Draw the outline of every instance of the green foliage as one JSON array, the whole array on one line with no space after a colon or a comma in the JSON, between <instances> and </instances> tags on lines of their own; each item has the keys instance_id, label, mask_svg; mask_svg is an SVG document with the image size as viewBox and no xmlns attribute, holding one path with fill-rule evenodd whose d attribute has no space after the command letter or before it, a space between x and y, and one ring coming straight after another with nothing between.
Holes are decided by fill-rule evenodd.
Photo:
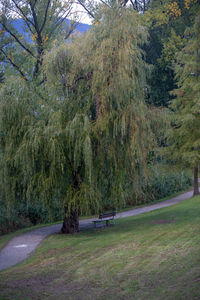
<instances>
[{"instance_id":1,"label":"green foliage","mask_svg":"<svg viewBox=\"0 0 200 300\"><path fill-rule=\"evenodd\" d=\"M0 235L3 234L14 231L21 228L29 227L33 225L52 222L61 221L63 217L62 207L59 202L55 202L51 214L49 214L49 210L41 205L43 203L23 203L19 202L14 204L16 205L8 211L2 200L0 203Z\"/></svg>"},{"instance_id":2,"label":"green foliage","mask_svg":"<svg viewBox=\"0 0 200 300\"><path fill-rule=\"evenodd\" d=\"M159 63L164 65L168 65L170 66L175 62L176 58L176 53L182 49L185 45L185 39L181 38L179 34L178 36L175 31L172 28L171 33L171 34L169 38L166 42L163 43L163 47L161 56L158 60Z\"/></svg>"},{"instance_id":3,"label":"green foliage","mask_svg":"<svg viewBox=\"0 0 200 300\"><path fill-rule=\"evenodd\" d=\"M103 207L114 207L127 199L127 185L133 187L133 182L137 182L139 177L144 173L149 149L152 147L152 135L147 116L148 110L144 103L145 71L146 67L142 59L144 53L138 48L147 39L143 27L137 24L138 16L130 11L118 9L108 10L100 12L102 21L83 37L78 38L68 45L62 45L46 55L45 64L48 80L47 84L50 88L52 95L58 95L62 99L67 95L68 105L65 112L67 116L76 118L77 112L86 114L91 128L88 132L88 140L92 147L92 184L100 193ZM132 192L140 194L136 184ZM80 135L81 126L76 125L80 130L76 133Z\"/></svg>"},{"instance_id":4,"label":"green foliage","mask_svg":"<svg viewBox=\"0 0 200 300\"><path fill-rule=\"evenodd\" d=\"M152 105L159 106L168 106L173 97L169 92L177 87L174 80L175 76L173 66L177 51L181 50L185 46L184 32L187 27L192 25L193 23L199 7L198 1L191 1L189 7L186 7L186 1L181 0L179 1L167 1L152 1L150 6L151 8L144 14L143 19L144 24L148 26L149 30L150 40L149 44L145 48L146 54L146 61L153 66L151 75L148 79L148 84L149 86L146 101Z\"/></svg>"},{"instance_id":5,"label":"green foliage","mask_svg":"<svg viewBox=\"0 0 200 300\"><path fill-rule=\"evenodd\" d=\"M19 74L24 80L29 81L37 78L39 83L43 82L44 78L41 69L43 62L44 51L50 49L53 40L59 39L62 33L63 38L67 39L73 31L76 25L75 18L74 19L69 26L64 26L67 17L70 18L73 2L69 1L53 0L41 1L43 0L34 1L6 0L2 0L0 8L0 54L6 67L8 74ZM23 34L15 27L15 18L22 26Z\"/></svg>"},{"instance_id":6,"label":"green foliage","mask_svg":"<svg viewBox=\"0 0 200 300\"><path fill-rule=\"evenodd\" d=\"M145 202L149 202L163 198L169 196L173 193L176 193L185 189L189 188L192 184L192 180L191 175L186 172L182 171L178 169L178 170L165 170L161 165L161 168L153 168L153 166L150 170L150 176L145 180L144 181L142 188L146 199Z\"/></svg>"},{"instance_id":7,"label":"green foliage","mask_svg":"<svg viewBox=\"0 0 200 300\"><path fill-rule=\"evenodd\" d=\"M149 106L148 115L148 117L153 135L155 143L155 146L153 150L158 154L153 157L157 160L158 156L162 155L162 150L165 145L166 147L166 131L168 131L170 127L171 123L172 116L171 112L168 108L162 107Z\"/></svg>"},{"instance_id":8,"label":"green foliage","mask_svg":"<svg viewBox=\"0 0 200 300\"><path fill-rule=\"evenodd\" d=\"M12 210L11 214L8 214L7 209L2 205L1 204L0 217L0 235L5 234L9 232L14 231L20 228L31 226L31 224L30 220L26 219L25 217L19 216L18 211L14 210Z\"/></svg>"},{"instance_id":9,"label":"green foliage","mask_svg":"<svg viewBox=\"0 0 200 300\"><path fill-rule=\"evenodd\" d=\"M154 174L151 180L149 174L149 166L155 162L158 150L165 145L165 131L168 127L170 115L168 110L147 107L144 100L147 88L146 77L150 68L144 61L144 46L148 38L147 30L141 24L141 16L132 10L115 5L111 8L103 6L97 10L98 20L85 36L74 37L70 43L59 43L56 39L50 52L50 46L43 49L40 59L41 76L44 80L42 87L38 84L38 77L29 82L15 76L9 77L0 92L0 125L1 129L0 142L1 151L0 170L1 199L10 215L16 210L17 215L21 210L20 205L26 209L21 214L23 218L27 218L33 222L44 221L48 218L56 219L55 210L60 214L75 212L82 215L121 207L127 204L144 203L150 199L156 199L187 185L187 177L180 183L183 176L177 182L172 175L167 176ZM160 61L154 55L153 60L166 70L166 64L171 63L176 49L182 47L182 41L175 30L173 29L168 43L159 41ZM162 50L161 44L165 45Z\"/></svg>"},{"instance_id":10,"label":"green foliage","mask_svg":"<svg viewBox=\"0 0 200 300\"><path fill-rule=\"evenodd\" d=\"M46 54L44 71L47 80L42 91L35 83L28 83L16 78L12 78L1 92L0 119L2 132L1 139L2 158L1 163L1 181L2 197L10 210L19 202L25 203L31 207L37 206L42 203L44 208L52 215L55 205L68 212L75 210L82 214L99 211L106 207L117 207L126 202L130 194L139 195L141 188L138 183L145 174L149 152L153 145L153 137L147 116L148 110L144 102L145 73L146 68L140 46L146 39L146 33L143 27L137 24L139 16L128 10L122 9L109 10L102 10L102 22L98 24L86 35L73 40L70 44L65 44L58 46Z\"/></svg>"},{"instance_id":11,"label":"green foliage","mask_svg":"<svg viewBox=\"0 0 200 300\"><path fill-rule=\"evenodd\" d=\"M199 6L199 0L168 0L160 1L156 0L152 1L147 0L143 1L140 0L128 1L107 0L103 1L85 1L79 0L78 3L84 8L86 13L93 19L93 24L98 23L101 18L101 12L99 17L99 13L102 7L112 10L118 8L126 7L139 12L143 12L138 20L148 27L149 31L149 44L144 46L146 53L146 62L153 66L151 75L148 79L148 89L146 95L146 103L156 106L168 106L173 97L170 93L170 91L176 88L174 77L173 65L176 52L183 48L184 44L184 32L187 27L192 25Z\"/></svg>"},{"instance_id":12,"label":"green foliage","mask_svg":"<svg viewBox=\"0 0 200 300\"><path fill-rule=\"evenodd\" d=\"M188 40L187 44L179 54L175 70L178 84L178 88L174 92L176 99L172 102L171 106L174 112L174 120L172 124L172 128L170 135L171 150L175 158L182 163L195 166L200 161L199 150L199 137L199 128L200 124L199 117L199 104L200 82L199 78L200 58L200 19L199 15L196 19L193 29L189 30L186 34L188 35Z\"/></svg>"},{"instance_id":13,"label":"green foliage","mask_svg":"<svg viewBox=\"0 0 200 300\"><path fill-rule=\"evenodd\" d=\"M171 195L174 193L188 189L192 184L191 174L180 170L170 170L162 166L152 167L149 170L148 177L143 178L141 191L137 198L131 194L132 190L132 186L126 186L126 198L124 204L124 208L128 205L132 206L152 202ZM50 214L48 208L43 206L40 202L26 204L21 202L15 203L15 206L9 212L2 201L0 204L0 234L4 234L15 230L37 224L52 222L61 221L63 217L62 203L55 201ZM80 207L85 209L80 210L80 215L84 215L86 211L91 211L91 207L84 208L84 206L88 205L87 197L91 197L91 202L97 197L96 193L92 193L88 191L89 187L84 185L78 195L76 194L79 198L81 203ZM102 208L105 210L116 209L123 206L123 202L119 204L118 202L111 203L109 198L102 199ZM116 181L112 191L114 193L115 199L114 200L118 199L119 190L122 188L120 178ZM97 212L94 208L92 212Z\"/></svg>"}]
</instances>

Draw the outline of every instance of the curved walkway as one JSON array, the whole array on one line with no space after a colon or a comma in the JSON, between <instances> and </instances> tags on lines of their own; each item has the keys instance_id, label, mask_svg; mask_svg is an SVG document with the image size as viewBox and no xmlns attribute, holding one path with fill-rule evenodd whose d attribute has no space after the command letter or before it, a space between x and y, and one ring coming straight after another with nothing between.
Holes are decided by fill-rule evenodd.
<instances>
[{"instance_id":1,"label":"curved walkway","mask_svg":"<svg viewBox=\"0 0 200 300\"><path fill-rule=\"evenodd\" d=\"M21 235L12 239L3 249L0 253L0 271L15 265L23 261L29 257L35 250L38 246L47 236L51 234L58 233L61 228L61 224L56 224L58 225L53 225L41 228L36 229ZM191 191L180 195L174 198L155 204L144 207L131 210L124 212L118 213L115 218L121 218L138 215L144 213L148 212L173 205L183 201L192 197L193 192ZM89 219L85 220L80 220L80 229L85 228L89 228L93 227L93 223L91 222L95 219Z\"/></svg>"}]
</instances>

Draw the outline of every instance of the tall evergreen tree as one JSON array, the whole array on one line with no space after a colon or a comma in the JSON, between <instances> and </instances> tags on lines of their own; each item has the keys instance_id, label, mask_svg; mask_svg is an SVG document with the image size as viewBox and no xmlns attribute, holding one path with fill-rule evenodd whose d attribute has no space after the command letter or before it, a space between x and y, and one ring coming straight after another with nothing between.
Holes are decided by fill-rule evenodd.
<instances>
[{"instance_id":1,"label":"tall evergreen tree","mask_svg":"<svg viewBox=\"0 0 200 300\"><path fill-rule=\"evenodd\" d=\"M194 23L195 16L199 6L199 0L184 0L172 1L166 0L162 1L153 0L150 5L149 8L143 16L144 24L149 27L150 43L145 47L146 55L146 61L152 65L152 73L148 80L149 87L147 96L147 102L156 106L168 106L173 97L170 93L171 90L176 88L175 77L173 67L174 61L176 58L176 52L180 51L185 45L184 33L185 29Z\"/></svg>"},{"instance_id":2,"label":"tall evergreen tree","mask_svg":"<svg viewBox=\"0 0 200 300\"><path fill-rule=\"evenodd\" d=\"M198 183L198 168L200 161L200 133L199 135L200 121L199 117L200 109L200 97L199 99L200 91L200 16L197 15L193 29L187 30L186 35L188 40L187 44L179 54L177 64L175 69L178 87L174 92L177 98L173 101L171 106L174 111L174 115L175 117L171 134L170 142L172 143L171 150L174 157L183 164L186 164L191 167L192 165L194 172L194 195L199 194Z\"/></svg>"}]
</instances>

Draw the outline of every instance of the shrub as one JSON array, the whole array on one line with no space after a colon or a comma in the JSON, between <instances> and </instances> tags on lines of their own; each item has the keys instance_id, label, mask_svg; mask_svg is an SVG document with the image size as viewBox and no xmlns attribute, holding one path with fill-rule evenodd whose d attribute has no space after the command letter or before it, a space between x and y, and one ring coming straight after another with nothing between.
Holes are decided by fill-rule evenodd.
<instances>
[{"instance_id":1,"label":"shrub","mask_svg":"<svg viewBox=\"0 0 200 300\"><path fill-rule=\"evenodd\" d=\"M152 169L151 171L151 175L145 180L143 185L142 188L143 193L146 195L146 201L144 202L151 202L171 195L182 190L189 188L192 184L193 181L191 175L187 172L183 170L174 170L172 169L171 171L167 170L160 170Z\"/></svg>"}]
</instances>

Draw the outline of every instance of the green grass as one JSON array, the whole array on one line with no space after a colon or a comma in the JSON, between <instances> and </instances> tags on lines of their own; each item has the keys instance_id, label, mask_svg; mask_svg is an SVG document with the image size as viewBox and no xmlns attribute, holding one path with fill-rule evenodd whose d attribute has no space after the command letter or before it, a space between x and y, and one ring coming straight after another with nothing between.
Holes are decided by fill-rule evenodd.
<instances>
[{"instance_id":1,"label":"green grass","mask_svg":"<svg viewBox=\"0 0 200 300\"><path fill-rule=\"evenodd\" d=\"M92 299L152 299L188 299L200 299L200 197L195 197L174 206L133 217L117 220L115 226L83 231L78 234L70 235L52 235L44 241L32 257L25 262L17 266L1 272L0 281L0 299Z\"/></svg>"}]
</instances>

